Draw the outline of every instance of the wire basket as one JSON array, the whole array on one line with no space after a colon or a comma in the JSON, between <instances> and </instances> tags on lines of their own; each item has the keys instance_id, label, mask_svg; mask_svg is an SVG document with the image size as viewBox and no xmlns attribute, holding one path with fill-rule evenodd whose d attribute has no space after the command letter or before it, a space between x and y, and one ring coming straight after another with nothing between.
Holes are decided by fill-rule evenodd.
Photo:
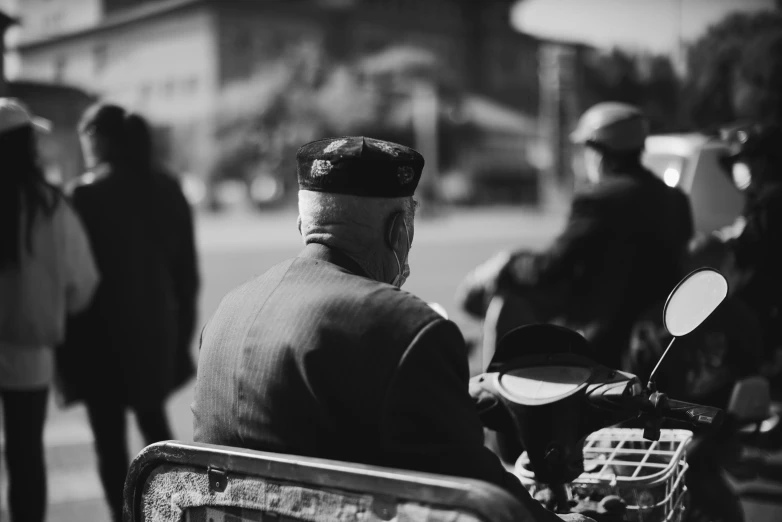
<instances>
[{"instance_id":1,"label":"wire basket","mask_svg":"<svg viewBox=\"0 0 782 522\"><path fill-rule=\"evenodd\" d=\"M678 522L682 520L686 505L687 489L684 482L685 473L688 467L686 460L687 445L692 438L692 431L661 429L659 441L650 441L643 438L643 430L632 428L607 428L589 435L584 444L584 472L568 486L572 499L594 499L617 494L626 504L625 519L638 522L667 521ZM531 495L547 487L537 481L529 466L529 460L525 452L516 462L515 473Z\"/></svg>"}]
</instances>

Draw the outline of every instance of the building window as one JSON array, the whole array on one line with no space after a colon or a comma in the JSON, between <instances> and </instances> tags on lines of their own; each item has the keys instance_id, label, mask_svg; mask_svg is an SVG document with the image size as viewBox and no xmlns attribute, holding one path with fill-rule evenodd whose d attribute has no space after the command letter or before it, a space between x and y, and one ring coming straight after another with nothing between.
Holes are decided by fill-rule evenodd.
<instances>
[{"instance_id":1,"label":"building window","mask_svg":"<svg viewBox=\"0 0 782 522\"><path fill-rule=\"evenodd\" d=\"M199 81L197 77L191 77L183 82L183 91L188 94L192 94L196 92L198 88Z\"/></svg>"},{"instance_id":2,"label":"building window","mask_svg":"<svg viewBox=\"0 0 782 522\"><path fill-rule=\"evenodd\" d=\"M152 86L149 84L145 84L141 86L139 95L141 103L144 104L148 103L151 98L152 92Z\"/></svg>"},{"instance_id":3,"label":"building window","mask_svg":"<svg viewBox=\"0 0 782 522\"><path fill-rule=\"evenodd\" d=\"M46 15L43 19L43 27L46 32L55 32L61 29L64 16L63 12L57 12Z\"/></svg>"},{"instance_id":4,"label":"building window","mask_svg":"<svg viewBox=\"0 0 782 522\"><path fill-rule=\"evenodd\" d=\"M385 35L374 33L369 33L364 36L361 46L364 53L376 53L383 50L389 46L389 39L385 37Z\"/></svg>"},{"instance_id":5,"label":"building window","mask_svg":"<svg viewBox=\"0 0 782 522\"><path fill-rule=\"evenodd\" d=\"M273 59L282 55L285 48L286 41L286 35L270 30L255 35L254 42L255 56L262 60ZM294 38L289 38L287 40L291 40Z\"/></svg>"},{"instance_id":6,"label":"building window","mask_svg":"<svg viewBox=\"0 0 782 522\"><path fill-rule=\"evenodd\" d=\"M64 56L58 56L55 62L54 81L57 83L63 82L67 66L67 58Z\"/></svg>"},{"instance_id":7,"label":"building window","mask_svg":"<svg viewBox=\"0 0 782 522\"><path fill-rule=\"evenodd\" d=\"M238 53L246 53L251 50L253 42L252 36L250 34L246 29L238 28L236 32L233 37L233 42L234 50Z\"/></svg>"},{"instance_id":8,"label":"building window","mask_svg":"<svg viewBox=\"0 0 782 522\"><path fill-rule=\"evenodd\" d=\"M93 54L94 72L98 74L102 73L106 66L108 62L108 46L105 44L97 44L93 50Z\"/></svg>"}]
</instances>

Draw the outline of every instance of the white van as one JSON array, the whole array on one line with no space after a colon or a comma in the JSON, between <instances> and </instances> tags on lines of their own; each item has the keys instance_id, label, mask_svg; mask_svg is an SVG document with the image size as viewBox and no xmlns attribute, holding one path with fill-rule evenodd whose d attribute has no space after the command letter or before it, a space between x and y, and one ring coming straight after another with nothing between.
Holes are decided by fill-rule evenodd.
<instances>
[{"instance_id":1,"label":"white van","mask_svg":"<svg viewBox=\"0 0 782 522\"><path fill-rule=\"evenodd\" d=\"M647 138L643 162L647 167L658 175L670 186L677 186L690 196L696 232L707 233L731 224L742 211L745 197L732 183L721 164L721 158L727 154L726 146L717 138L697 133L683 134L651 135Z\"/></svg>"}]
</instances>

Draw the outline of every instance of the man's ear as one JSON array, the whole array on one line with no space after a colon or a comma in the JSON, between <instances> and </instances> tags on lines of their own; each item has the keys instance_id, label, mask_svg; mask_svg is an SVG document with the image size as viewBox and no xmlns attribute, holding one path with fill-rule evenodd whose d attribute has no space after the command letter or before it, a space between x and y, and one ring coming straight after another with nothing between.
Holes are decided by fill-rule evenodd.
<instances>
[{"instance_id":1,"label":"man's ear","mask_svg":"<svg viewBox=\"0 0 782 522\"><path fill-rule=\"evenodd\" d=\"M399 212L392 215L389 220L389 224L387 228L386 242L388 247L390 248L399 255L404 255L409 247L407 233L405 229L404 216L404 212Z\"/></svg>"},{"instance_id":2,"label":"man's ear","mask_svg":"<svg viewBox=\"0 0 782 522\"><path fill-rule=\"evenodd\" d=\"M300 234L301 236L302 234L301 228L302 226L302 219L300 215L297 218L297 228Z\"/></svg>"}]
</instances>

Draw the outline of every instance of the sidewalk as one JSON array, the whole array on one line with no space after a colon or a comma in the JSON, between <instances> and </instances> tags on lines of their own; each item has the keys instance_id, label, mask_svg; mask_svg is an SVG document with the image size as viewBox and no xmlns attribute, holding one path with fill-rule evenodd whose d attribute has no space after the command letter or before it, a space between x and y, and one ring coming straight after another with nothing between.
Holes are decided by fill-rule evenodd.
<instances>
[{"instance_id":1,"label":"sidewalk","mask_svg":"<svg viewBox=\"0 0 782 522\"><path fill-rule=\"evenodd\" d=\"M50 399L48 414L44 434L47 467L48 497L47 522L110 522L109 513L97 472L97 464L92 435L84 406L61 409ZM189 416L192 382L186 388L173 396L167 406L175 438L191 440L193 435L182 426L185 421L189 426L190 420L181 418ZM127 417L129 453L131 459L145 447L131 413ZM0 522L10 521L7 500L7 469L3 461L0 467ZM5 444L0 435L0 447Z\"/></svg>"},{"instance_id":2,"label":"sidewalk","mask_svg":"<svg viewBox=\"0 0 782 522\"><path fill-rule=\"evenodd\" d=\"M92 437L83 408L59 412L51 401L44 435L46 454L48 489L48 513L47 520L54 522L84 521L84 513L90 513L90 521L109 521L109 516L98 477ZM0 521L10 521L7 500L7 469L4 462L0 470Z\"/></svg>"}]
</instances>

